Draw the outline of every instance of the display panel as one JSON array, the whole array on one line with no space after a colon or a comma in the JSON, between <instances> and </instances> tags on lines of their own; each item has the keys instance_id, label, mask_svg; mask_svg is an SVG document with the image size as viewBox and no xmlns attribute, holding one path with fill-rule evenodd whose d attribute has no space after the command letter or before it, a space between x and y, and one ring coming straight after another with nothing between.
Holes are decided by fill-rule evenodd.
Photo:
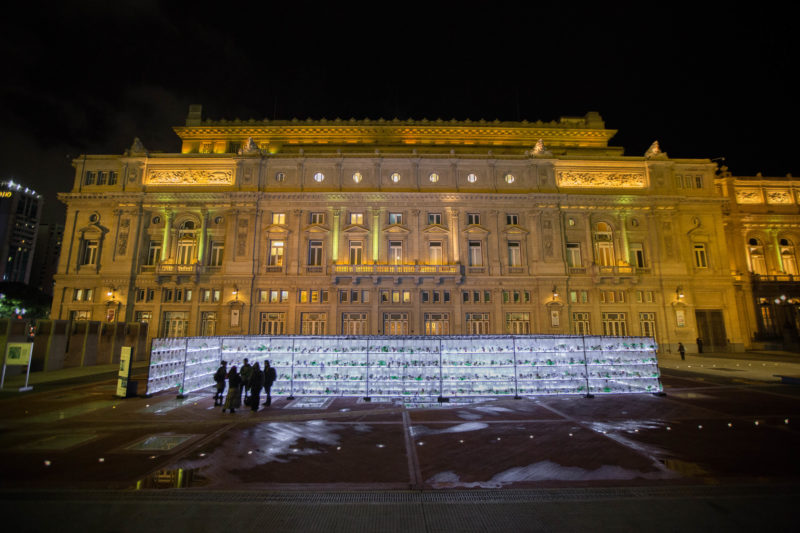
<instances>
[{"instance_id":1,"label":"display panel","mask_svg":"<svg viewBox=\"0 0 800 533\"><path fill-rule=\"evenodd\" d=\"M344 396L405 398L409 401L428 401L432 398L454 398L512 396L530 396L554 394L652 393L662 391L654 339L645 337L558 336L533 335L489 335L485 336L251 336L154 339L147 392L152 393L172 389L187 393L213 386L213 375L222 360L240 368L246 358L262 367L267 359L276 370L277 378L272 390L276 395L299 396Z\"/></svg>"}]
</instances>

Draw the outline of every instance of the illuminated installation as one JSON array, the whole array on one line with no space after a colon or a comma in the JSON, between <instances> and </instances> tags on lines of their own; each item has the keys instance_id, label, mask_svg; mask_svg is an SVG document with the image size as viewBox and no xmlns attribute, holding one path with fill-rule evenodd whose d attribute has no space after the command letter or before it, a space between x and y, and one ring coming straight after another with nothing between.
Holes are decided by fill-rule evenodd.
<instances>
[{"instance_id":1,"label":"illuminated installation","mask_svg":"<svg viewBox=\"0 0 800 533\"><path fill-rule=\"evenodd\" d=\"M280 395L387 397L426 401L439 398L515 396L553 394L656 393L661 391L654 339L641 337L560 336L363 336L355 337L333 336L310 337L278 336L225 336L154 339L152 349L147 387L148 394L171 390L184 394L208 388L222 360L240 367L245 357L261 366L268 360L279 376L272 392Z\"/></svg>"},{"instance_id":2,"label":"illuminated installation","mask_svg":"<svg viewBox=\"0 0 800 533\"><path fill-rule=\"evenodd\" d=\"M77 158L73 189L59 196L68 208L51 318L103 321L110 301L105 295L113 288L118 321L148 321L150 338L219 335L605 335L654 337L662 351L675 351L679 341L691 352L699 336L708 350L742 350L752 345L759 312L749 265L761 269L760 284L773 275L794 276L797 268L797 206L800 190L792 180L749 180L720 176L711 160L670 158L655 142L644 155L628 155L608 144L614 133L597 113L545 122L390 120L227 121L202 119L200 106L191 106L185 125L174 128L182 144L178 153L149 153L138 140L122 155L88 155ZM782 302L772 313L792 310L800 297L787 289L771 297ZM760 243L749 258L749 238Z\"/></svg>"}]
</instances>

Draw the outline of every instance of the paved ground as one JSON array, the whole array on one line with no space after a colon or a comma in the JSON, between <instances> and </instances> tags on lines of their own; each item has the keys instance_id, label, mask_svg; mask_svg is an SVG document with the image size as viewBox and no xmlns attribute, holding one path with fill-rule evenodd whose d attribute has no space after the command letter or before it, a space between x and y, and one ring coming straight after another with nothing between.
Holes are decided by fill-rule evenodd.
<instances>
[{"instance_id":1,"label":"paved ground","mask_svg":"<svg viewBox=\"0 0 800 533\"><path fill-rule=\"evenodd\" d=\"M324 402L276 399L268 410L221 413L207 392L179 400L171 393L148 398L114 399L113 368L35 377L33 393L0 392L0 510L24 531L46 531L55 528L106 531L214 529L231 525L231 516L241 517L242 528L284 531L462 531L657 530L744 530L756 527L794 531L794 507L800 494L800 386L781 384L774 374L800 375L799 356L775 353L665 357L661 361L666 396L632 395L584 397L542 397L412 409L393 404L339 398Z\"/></svg>"}]
</instances>

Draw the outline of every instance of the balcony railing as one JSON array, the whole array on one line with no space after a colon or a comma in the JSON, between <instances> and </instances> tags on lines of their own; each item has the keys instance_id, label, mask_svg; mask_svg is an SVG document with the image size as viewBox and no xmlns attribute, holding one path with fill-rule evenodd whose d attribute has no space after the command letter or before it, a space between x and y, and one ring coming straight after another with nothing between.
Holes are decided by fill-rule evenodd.
<instances>
[{"instance_id":1,"label":"balcony railing","mask_svg":"<svg viewBox=\"0 0 800 533\"><path fill-rule=\"evenodd\" d=\"M754 282L800 282L800 276L796 275L786 274L768 275L756 274L752 274L752 278Z\"/></svg>"},{"instance_id":2,"label":"balcony railing","mask_svg":"<svg viewBox=\"0 0 800 533\"><path fill-rule=\"evenodd\" d=\"M460 265L374 265L333 265L331 270L333 275L458 275L461 271Z\"/></svg>"},{"instance_id":3,"label":"balcony railing","mask_svg":"<svg viewBox=\"0 0 800 533\"><path fill-rule=\"evenodd\" d=\"M158 264L155 269L157 274L162 275L194 275L199 273L200 269L200 265L194 264L185 265L183 264Z\"/></svg>"}]
</instances>

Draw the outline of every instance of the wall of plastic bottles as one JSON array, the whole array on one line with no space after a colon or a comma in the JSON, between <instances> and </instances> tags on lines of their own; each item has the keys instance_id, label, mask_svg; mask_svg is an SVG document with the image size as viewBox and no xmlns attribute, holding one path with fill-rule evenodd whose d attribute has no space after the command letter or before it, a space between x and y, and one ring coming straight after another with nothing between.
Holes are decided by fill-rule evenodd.
<instances>
[{"instance_id":1,"label":"wall of plastic bottles","mask_svg":"<svg viewBox=\"0 0 800 533\"><path fill-rule=\"evenodd\" d=\"M654 339L646 337L560 336L526 335L489 335L485 336L354 336L242 336L153 339L147 387L148 394L174 389L179 395L212 387L214 375L222 360L241 368L244 357L261 365L268 359L279 377L272 388L273 394L292 396L334 396L432 398L527 396L554 394L652 393L662 392Z\"/></svg>"}]
</instances>

